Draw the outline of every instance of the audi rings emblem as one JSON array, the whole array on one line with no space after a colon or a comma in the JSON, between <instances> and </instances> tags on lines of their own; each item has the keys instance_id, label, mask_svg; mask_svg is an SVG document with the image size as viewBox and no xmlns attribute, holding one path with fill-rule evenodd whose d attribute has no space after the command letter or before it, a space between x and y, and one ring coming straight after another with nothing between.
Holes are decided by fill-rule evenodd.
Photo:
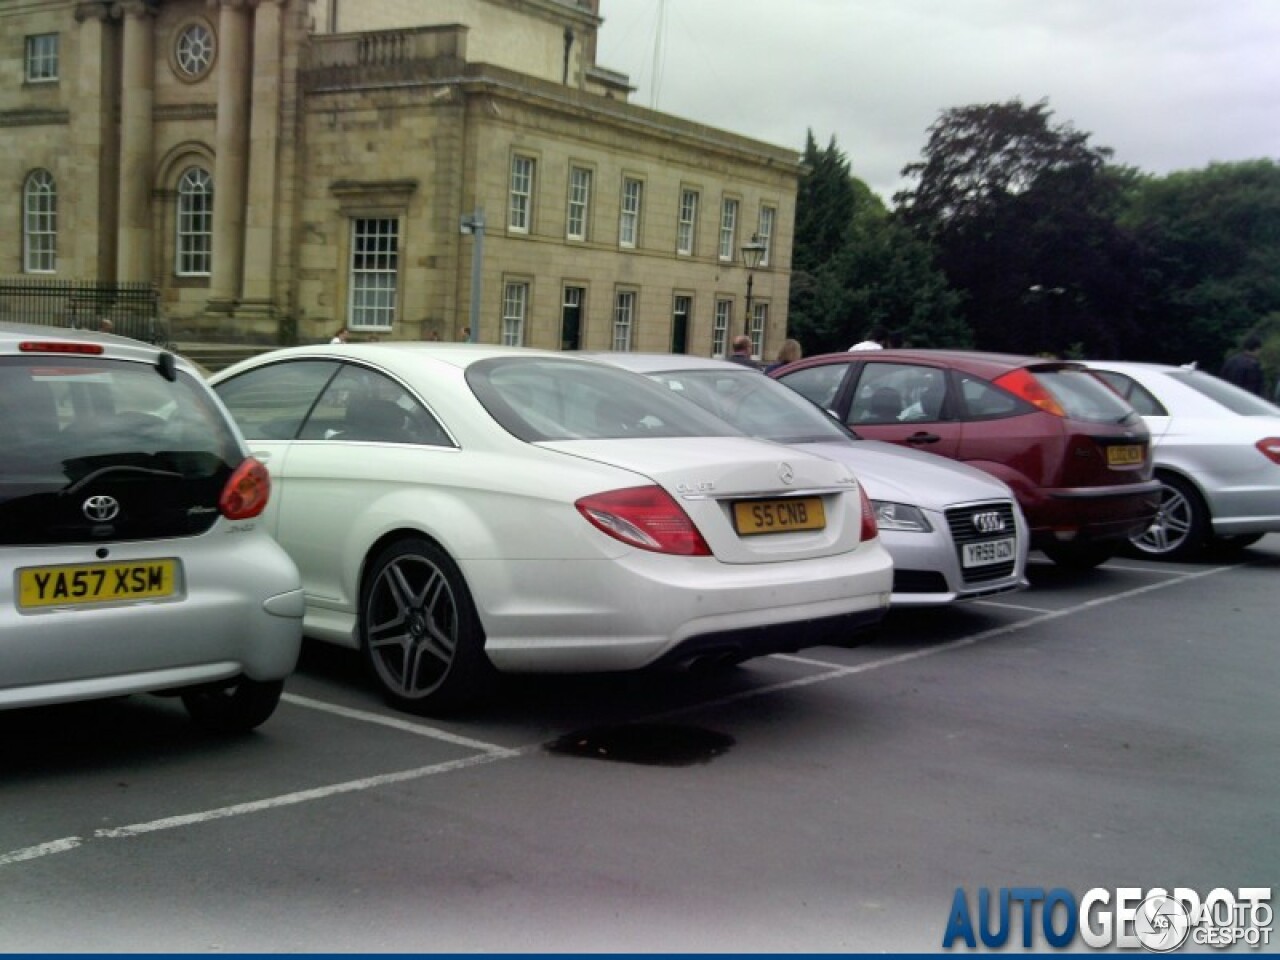
<instances>
[{"instance_id":1,"label":"audi rings emblem","mask_svg":"<svg viewBox=\"0 0 1280 960\"><path fill-rule=\"evenodd\" d=\"M784 484L790 485L794 479L794 471L792 467L789 463L783 462L779 464L778 471L779 477Z\"/></svg>"},{"instance_id":2,"label":"audi rings emblem","mask_svg":"<svg viewBox=\"0 0 1280 960\"><path fill-rule=\"evenodd\" d=\"M120 506L117 500L113 497L105 495L96 495L87 499L82 506L82 510L87 519L96 522L107 522L116 518L120 511Z\"/></svg>"},{"instance_id":3,"label":"audi rings emblem","mask_svg":"<svg viewBox=\"0 0 1280 960\"><path fill-rule=\"evenodd\" d=\"M996 533L1005 530L1005 520L997 511L975 513L972 517L972 522L975 529L982 533Z\"/></svg>"}]
</instances>

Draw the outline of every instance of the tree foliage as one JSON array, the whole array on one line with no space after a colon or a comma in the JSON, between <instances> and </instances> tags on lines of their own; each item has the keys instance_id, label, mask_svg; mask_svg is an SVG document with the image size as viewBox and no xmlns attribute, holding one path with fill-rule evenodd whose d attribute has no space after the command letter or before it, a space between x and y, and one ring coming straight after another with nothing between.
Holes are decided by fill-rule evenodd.
<instances>
[{"instance_id":1,"label":"tree foliage","mask_svg":"<svg viewBox=\"0 0 1280 960\"><path fill-rule=\"evenodd\" d=\"M1270 159L1227 164L1214 164L1203 170L1178 172L1165 177L1135 177L1127 185L1119 222L1142 242L1147 266L1144 329L1160 331L1149 346L1150 358L1179 362L1195 360L1213 371L1250 331L1277 339L1266 354L1280 351L1280 329L1273 330L1269 317L1280 311L1280 166Z\"/></svg>"},{"instance_id":2,"label":"tree foliage","mask_svg":"<svg viewBox=\"0 0 1280 960\"><path fill-rule=\"evenodd\" d=\"M1214 371L1249 332L1263 336L1263 361L1271 379L1280 378L1280 165L1271 159L1220 165L1158 177L1110 163L1111 150L1090 144L1090 135L1054 121L1046 100L1029 106L1016 100L949 109L930 127L922 159L903 168L915 186L897 195L892 212L856 177L833 139L824 150L808 134L798 201L791 305L792 329L808 351L844 349L876 324L900 331L916 346L977 346L1015 352L1182 362L1193 360Z\"/></svg>"},{"instance_id":3,"label":"tree foliage","mask_svg":"<svg viewBox=\"0 0 1280 960\"><path fill-rule=\"evenodd\" d=\"M919 178L916 188L898 194L898 217L920 239L931 243L951 285L965 295L965 315L978 347L1024 353L1084 351L1103 356L1121 353L1135 334L1137 247L1116 225L1115 213L1121 182L1105 165L1111 150L1090 146L1089 135L1051 122L1052 114L1044 100L1029 107L1016 100L1007 103L970 106L946 111L931 128L924 160L904 167L904 175Z\"/></svg>"},{"instance_id":4,"label":"tree foliage","mask_svg":"<svg viewBox=\"0 0 1280 960\"><path fill-rule=\"evenodd\" d=\"M845 349L877 324L899 331L918 345L966 345L969 333L957 316L958 299L932 261L931 249L891 219L882 201L864 183L853 176L848 161L833 139L820 151L810 131L804 157L807 170L798 190L791 299L789 306L792 333L810 353Z\"/></svg>"}]
</instances>

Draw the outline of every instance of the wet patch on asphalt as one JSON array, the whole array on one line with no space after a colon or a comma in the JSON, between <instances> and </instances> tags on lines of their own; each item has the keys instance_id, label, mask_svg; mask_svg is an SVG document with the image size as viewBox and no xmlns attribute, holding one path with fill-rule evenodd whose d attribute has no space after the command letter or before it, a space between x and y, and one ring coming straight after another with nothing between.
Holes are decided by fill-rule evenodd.
<instances>
[{"instance_id":1,"label":"wet patch on asphalt","mask_svg":"<svg viewBox=\"0 0 1280 960\"><path fill-rule=\"evenodd\" d=\"M735 742L732 737L710 730L691 726L653 723L639 723L590 728L569 733L547 744L544 749L554 754L634 764L675 767L705 763L726 752Z\"/></svg>"}]
</instances>

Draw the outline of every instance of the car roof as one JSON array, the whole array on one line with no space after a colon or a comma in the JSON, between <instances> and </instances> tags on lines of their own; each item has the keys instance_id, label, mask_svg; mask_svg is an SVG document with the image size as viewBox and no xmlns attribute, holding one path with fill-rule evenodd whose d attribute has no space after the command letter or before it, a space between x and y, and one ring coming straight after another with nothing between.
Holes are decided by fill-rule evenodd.
<instances>
[{"instance_id":1,"label":"car roof","mask_svg":"<svg viewBox=\"0 0 1280 960\"><path fill-rule=\"evenodd\" d=\"M629 352L617 351L587 351L575 354L586 359L604 362L635 372L661 372L700 369L724 369L736 372L753 372L744 365L716 358L711 358L686 354Z\"/></svg>"},{"instance_id":2,"label":"car roof","mask_svg":"<svg viewBox=\"0 0 1280 960\"><path fill-rule=\"evenodd\" d=\"M1083 363L1091 367L1111 369L1119 371L1148 372L1159 373L1183 371L1188 372L1208 372L1199 370L1193 366L1181 366L1170 364L1151 362L1131 361L1087 360Z\"/></svg>"},{"instance_id":3,"label":"car roof","mask_svg":"<svg viewBox=\"0 0 1280 960\"><path fill-rule=\"evenodd\" d=\"M205 379L206 374L197 364L177 353L131 338L96 331L55 327L35 324L0 321L0 354L18 355L20 343L36 341L46 343L92 343L101 344L107 357L153 363L164 352L174 357L176 366L187 370L200 379Z\"/></svg>"},{"instance_id":4,"label":"car roof","mask_svg":"<svg viewBox=\"0 0 1280 960\"><path fill-rule=\"evenodd\" d=\"M1042 367L1046 366L1063 367L1079 366L1079 362L1054 358L994 352L948 349L895 348L870 351L834 352L806 357L782 369L797 369L802 366L838 360L891 360L941 363L991 378L1014 369L1031 366Z\"/></svg>"},{"instance_id":5,"label":"car roof","mask_svg":"<svg viewBox=\"0 0 1280 960\"><path fill-rule=\"evenodd\" d=\"M236 363L214 374L210 380L220 382L249 368L280 360L302 358L321 358L368 361L392 371L400 371L417 366L423 360L462 370L481 360L497 357L540 357L573 360L575 354L559 351L513 346L461 342L388 340L339 344L318 344L284 347L264 352Z\"/></svg>"}]
</instances>

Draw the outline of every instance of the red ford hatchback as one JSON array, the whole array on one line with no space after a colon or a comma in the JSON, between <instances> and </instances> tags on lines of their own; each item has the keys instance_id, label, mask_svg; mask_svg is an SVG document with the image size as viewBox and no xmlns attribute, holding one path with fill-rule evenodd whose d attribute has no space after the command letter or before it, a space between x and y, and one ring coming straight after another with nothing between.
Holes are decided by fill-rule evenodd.
<instances>
[{"instance_id":1,"label":"red ford hatchback","mask_svg":"<svg viewBox=\"0 0 1280 960\"><path fill-rule=\"evenodd\" d=\"M1015 492L1031 529L1031 544L1062 565L1087 569L1104 561L1152 522L1157 509L1159 484L1153 479L1149 432L1139 414L1090 375L1083 364L1010 355L939 350L876 350L814 356L785 366L771 375L837 416L861 435L925 450L982 468L1006 482Z\"/></svg>"}]
</instances>

